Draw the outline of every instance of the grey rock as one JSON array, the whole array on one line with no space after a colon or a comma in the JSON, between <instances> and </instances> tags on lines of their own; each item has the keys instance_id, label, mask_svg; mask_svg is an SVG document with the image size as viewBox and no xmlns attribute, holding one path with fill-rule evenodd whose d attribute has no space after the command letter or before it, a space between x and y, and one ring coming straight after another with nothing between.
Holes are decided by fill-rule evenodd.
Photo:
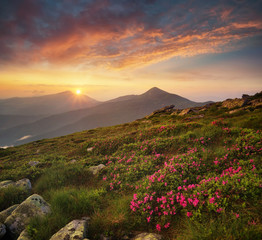
<instances>
[{"instance_id":1,"label":"grey rock","mask_svg":"<svg viewBox=\"0 0 262 240\"><path fill-rule=\"evenodd\" d=\"M11 180L7 180L0 182L0 188L6 188L11 186L14 187L20 188L26 191L30 191L32 188L30 180L26 178L20 180L16 182L15 182Z\"/></svg>"},{"instance_id":2,"label":"grey rock","mask_svg":"<svg viewBox=\"0 0 262 240\"><path fill-rule=\"evenodd\" d=\"M186 115L190 113L197 112L196 110L191 108L186 108L188 109L184 109L178 114L181 116L182 116Z\"/></svg>"},{"instance_id":3,"label":"grey rock","mask_svg":"<svg viewBox=\"0 0 262 240\"><path fill-rule=\"evenodd\" d=\"M94 175L98 174L100 170L101 170L106 166L104 164L100 164L97 166L93 166L89 168L89 172L90 170L93 174Z\"/></svg>"},{"instance_id":4,"label":"grey rock","mask_svg":"<svg viewBox=\"0 0 262 240\"><path fill-rule=\"evenodd\" d=\"M33 166L37 166L39 163L39 161L31 161L27 163L29 164L27 165Z\"/></svg>"},{"instance_id":5,"label":"grey rock","mask_svg":"<svg viewBox=\"0 0 262 240\"><path fill-rule=\"evenodd\" d=\"M159 240L163 239L161 235L152 233L142 233L133 238L133 240Z\"/></svg>"},{"instance_id":6,"label":"grey rock","mask_svg":"<svg viewBox=\"0 0 262 240\"><path fill-rule=\"evenodd\" d=\"M2 239L2 238L6 233L6 226L4 224L0 223L0 239Z\"/></svg>"},{"instance_id":7,"label":"grey rock","mask_svg":"<svg viewBox=\"0 0 262 240\"><path fill-rule=\"evenodd\" d=\"M26 226L29 222L32 217L39 216L43 216L49 213L50 211L50 207L48 203L40 196L36 194L33 194L20 204L4 222L6 226L9 230L12 236L17 238L25 228Z\"/></svg>"},{"instance_id":8,"label":"grey rock","mask_svg":"<svg viewBox=\"0 0 262 240\"><path fill-rule=\"evenodd\" d=\"M7 187L15 184L15 182L11 180L4 180L6 181L1 181L0 184L0 190L2 188L6 188Z\"/></svg>"},{"instance_id":9,"label":"grey rock","mask_svg":"<svg viewBox=\"0 0 262 240\"><path fill-rule=\"evenodd\" d=\"M16 182L15 185L17 187L22 188L27 191L31 191L32 188L30 180L26 178L25 178L23 179L22 179Z\"/></svg>"},{"instance_id":10,"label":"grey rock","mask_svg":"<svg viewBox=\"0 0 262 240\"><path fill-rule=\"evenodd\" d=\"M31 240L31 239L27 231L25 230L23 231L22 232L18 238L17 240Z\"/></svg>"},{"instance_id":11,"label":"grey rock","mask_svg":"<svg viewBox=\"0 0 262 240\"><path fill-rule=\"evenodd\" d=\"M87 147L87 152L91 152L92 151L94 147L89 147L88 149Z\"/></svg>"},{"instance_id":12,"label":"grey rock","mask_svg":"<svg viewBox=\"0 0 262 240\"><path fill-rule=\"evenodd\" d=\"M77 239L80 240L84 240L87 236L87 225L88 225L86 220L74 220L69 223L63 228L61 229L49 239L52 240L73 240Z\"/></svg>"},{"instance_id":13,"label":"grey rock","mask_svg":"<svg viewBox=\"0 0 262 240\"><path fill-rule=\"evenodd\" d=\"M0 222L5 222L6 218L11 215L14 210L19 206L19 204L15 204L17 205L14 205L10 207L9 208L4 210L0 212Z\"/></svg>"}]
</instances>

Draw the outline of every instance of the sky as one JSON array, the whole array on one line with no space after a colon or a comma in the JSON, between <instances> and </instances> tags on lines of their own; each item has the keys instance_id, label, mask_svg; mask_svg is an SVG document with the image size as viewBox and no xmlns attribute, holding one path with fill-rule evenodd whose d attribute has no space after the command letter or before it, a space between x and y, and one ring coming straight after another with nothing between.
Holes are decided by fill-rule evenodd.
<instances>
[{"instance_id":1,"label":"sky","mask_svg":"<svg viewBox=\"0 0 262 240\"><path fill-rule=\"evenodd\" d=\"M78 89L89 96L101 101L128 94L140 94L153 87L158 87L166 91L177 94L195 101L222 100L228 98L240 97L243 93L252 94L262 91L262 0L121 0L66 0L62 1L46 0L1 0L0 7L0 98L35 96L50 94L70 90L74 92Z\"/></svg>"}]
</instances>

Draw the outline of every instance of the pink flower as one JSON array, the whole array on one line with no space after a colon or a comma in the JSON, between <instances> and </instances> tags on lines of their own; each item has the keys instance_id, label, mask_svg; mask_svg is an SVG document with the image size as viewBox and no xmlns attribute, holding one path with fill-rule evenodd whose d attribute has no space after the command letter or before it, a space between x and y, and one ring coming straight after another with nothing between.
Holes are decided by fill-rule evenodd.
<instances>
[{"instance_id":1,"label":"pink flower","mask_svg":"<svg viewBox=\"0 0 262 240\"><path fill-rule=\"evenodd\" d=\"M214 203L215 202L215 198L213 197L209 199L210 204L211 203Z\"/></svg>"},{"instance_id":2,"label":"pink flower","mask_svg":"<svg viewBox=\"0 0 262 240\"><path fill-rule=\"evenodd\" d=\"M183 188L180 186L179 185L178 190L181 190Z\"/></svg>"},{"instance_id":3,"label":"pink flower","mask_svg":"<svg viewBox=\"0 0 262 240\"><path fill-rule=\"evenodd\" d=\"M187 217L191 217L192 216L192 212L187 212Z\"/></svg>"},{"instance_id":4,"label":"pink flower","mask_svg":"<svg viewBox=\"0 0 262 240\"><path fill-rule=\"evenodd\" d=\"M168 223L164 225L164 228L169 228L170 227L170 223Z\"/></svg>"},{"instance_id":5,"label":"pink flower","mask_svg":"<svg viewBox=\"0 0 262 240\"><path fill-rule=\"evenodd\" d=\"M161 231L161 227L158 223L156 226L157 231Z\"/></svg>"},{"instance_id":6,"label":"pink flower","mask_svg":"<svg viewBox=\"0 0 262 240\"><path fill-rule=\"evenodd\" d=\"M216 210L219 214L223 209L222 208L219 208Z\"/></svg>"},{"instance_id":7,"label":"pink flower","mask_svg":"<svg viewBox=\"0 0 262 240\"><path fill-rule=\"evenodd\" d=\"M150 215L147 219L147 222L150 222L151 218Z\"/></svg>"},{"instance_id":8,"label":"pink flower","mask_svg":"<svg viewBox=\"0 0 262 240\"><path fill-rule=\"evenodd\" d=\"M193 204L195 208L199 202L200 201L196 198L194 198Z\"/></svg>"}]
</instances>

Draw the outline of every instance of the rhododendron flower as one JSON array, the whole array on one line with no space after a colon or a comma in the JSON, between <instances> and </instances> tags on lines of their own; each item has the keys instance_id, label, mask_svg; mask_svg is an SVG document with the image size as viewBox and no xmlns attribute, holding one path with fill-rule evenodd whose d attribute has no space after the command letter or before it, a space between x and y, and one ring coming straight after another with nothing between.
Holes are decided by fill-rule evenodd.
<instances>
[{"instance_id":1,"label":"rhododendron flower","mask_svg":"<svg viewBox=\"0 0 262 240\"><path fill-rule=\"evenodd\" d=\"M161 231L161 227L158 223L156 226L157 231Z\"/></svg>"},{"instance_id":2,"label":"rhododendron flower","mask_svg":"<svg viewBox=\"0 0 262 240\"><path fill-rule=\"evenodd\" d=\"M187 212L187 217L191 217L192 216L192 212Z\"/></svg>"},{"instance_id":3,"label":"rhododendron flower","mask_svg":"<svg viewBox=\"0 0 262 240\"><path fill-rule=\"evenodd\" d=\"M164 225L164 228L169 228L170 227L170 223L168 223Z\"/></svg>"},{"instance_id":4,"label":"rhododendron flower","mask_svg":"<svg viewBox=\"0 0 262 240\"><path fill-rule=\"evenodd\" d=\"M218 208L216 211L219 213L224 210L222 208Z\"/></svg>"}]
</instances>

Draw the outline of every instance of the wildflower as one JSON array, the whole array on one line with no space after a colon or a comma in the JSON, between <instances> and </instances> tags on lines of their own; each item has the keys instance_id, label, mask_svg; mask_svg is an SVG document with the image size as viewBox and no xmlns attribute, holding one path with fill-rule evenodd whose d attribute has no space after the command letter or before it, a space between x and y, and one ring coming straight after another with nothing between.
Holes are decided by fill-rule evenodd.
<instances>
[{"instance_id":1,"label":"wildflower","mask_svg":"<svg viewBox=\"0 0 262 240\"><path fill-rule=\"evenodd\" d=\"M187 212L187 217L191 217L192 216L192 212Z\"/></svg>"},{"instance_id":2,"label":"wildflower","mask_svg":"<svg viewBox=\"0 0 262 240\"><path fill-rule=\"evenodd\" d=\"M164 228L169 228L170 227L170 223L168 223L164 225Z\"/></svg>"},{"instance_id":3,"label":"wildflower","mask_svg":"<svg viewBox=\"0 0 262 240\"><path fill-rule=\"evenodd\" d=\"M209 199L210 204L211 203L214 203L215 202L215 198L213 197Z\"/></svg>"},{"instance_id":4,"label":"wildflower","mask_svg":"<svg viewBox=\"0 0 262 240\"><path fill-rule=\"evenodd\" d=\"M156 226L157 231L161 231L161 227L158 223Z\"/></svg>"}]
</instances>

